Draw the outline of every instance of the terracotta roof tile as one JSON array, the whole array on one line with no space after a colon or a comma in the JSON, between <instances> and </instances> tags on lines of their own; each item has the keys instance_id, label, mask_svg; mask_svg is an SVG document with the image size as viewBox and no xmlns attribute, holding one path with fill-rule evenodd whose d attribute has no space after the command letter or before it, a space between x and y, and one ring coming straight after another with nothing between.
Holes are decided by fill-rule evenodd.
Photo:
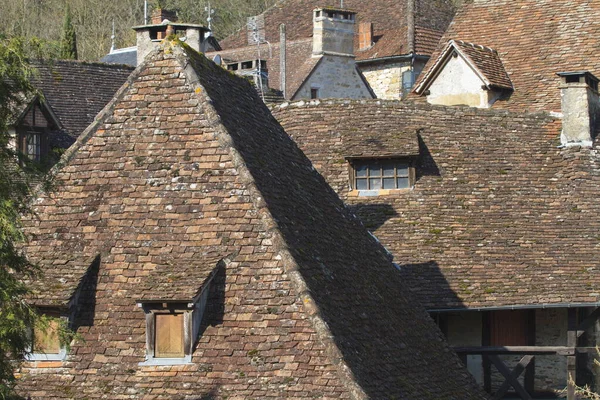
<instances>
[{"instance_id":1,"label":"terracotta roof tile","mask_svg":"<svg viewBox=\"0 0 600 400\"><path fill-rule=\"evenodd\" d=\"M96 116L113 97L117 90L121 87L133 70L133 67L76 61L57 60L49 63L33 62L39 74L35 78L35 86L41 91L68 134L73 138L77 138L89 124L93 122Z\"/></svg>"},{"instance_id":2,"label":"terracotta roof tile","mask_svg":"<svg viewBox=\"0 0 600 400\"><path fill-rule=\"evenodd\" d=\"M42 274L27 282L28 286L31 291L30 296L30 301L37 306L49 306L66 307L73 298L79 288L82 281L94 263L99 261L98 256L86 256L82 254L74 253L62 254L50 253L50 259L41 259L37 265L41 268Z\"/></svg>"},{"instance_id":3,"label":"terracotta roof tile","mask_svg":"<svg viewBox=\"0 0 600 400\"><path fill-rule=\"evenodd\" d=\"M504 89L513 89L512 83L505 70L497 52L493 49L483 46L458 40L451 40L447 44L436 60L431 66L423 75L415 89L418 93L422 93L431 83L441 68L443 68L449 58L455 51L459 53L467 63L482 80L486 86Z\"/></svg>"},{"instance_id":4,"label":"terracotta roof tile","mask_svg":"<svg viewBox=\"0 0 600 400\"><path fill-rule=\"evenodd\" d=\"M50 255L57 249L99 249L102 257L95 283L87 286L80 304L84 321L75 320L84 341L74 343L61 368L23 369L19 390L36 398L53 399L69 397L185 398L208 394L214 397L253 397L346 399L358 397L411 399L486 398L454 353L450 351L429 315L412 299L384 249L366 231L268 111L248 81L237 78L189 48L171 47L153 54L134 73L97 121L63 157L64 167L56 172L58 192L42 196L35 206L39 219L24 221L27 233L35 234L28 243L28 253ZM172 293L164 268L189 271L183 290L198 288L214 260L206 260L206 254L227 255L227 260L215 273L201 330L190 364L158 367L138 365L145 359L145 314L135 303L144 294L146 282L159 293Z\"/></svg>"},{"instance_id":5,"label":"terracotta roof tile","mask_svg":"<svg viewBox=\"0 0 600 400\"><path fill-rule=\"evenodd\" d=\"M600 205L595 200L600 194L600 161L597 148L558 148L561 123L546 114L529 114L458 107L438 107L391 101L328 101L318 103L294 104L273 108L274 115L323 174L331 185L394 256L411 291L430 309L469 308L524 305L579 303L596 303L600 301L600 280L596 261L600 255L600 245L589 238L596 238L600 225L594 216L600 211ZM370 128L357 130L354 135L368 138L377 133L382 124L395 126L398 131L419 133L421 154L416 169L417 179L414 188L374 197L357 197L349 191L349 167L343 160L344 150L334 126L340 119L348 126L371 124Z\"/></svg>"},{"instance_id":6,"label":"terracotta roof tile","mask_svg":"<svg viewBox=\"0 0 600 400\"><path fill-rule=\"evenodd\" d=\"M595 1L543 0L519 0L509 1L479 0L468 4L460 10L444 35L443 44L452 39L474 43L492 48L497 51L507 73L514 86L514 91L508 100L496 102L493 107L521 111L525 110L536 111L544 110L557 112L561 110L558 72L586 70L600 77L600 59L594 56L600 44L600 3ZM442 44L425 70L431 67L439 52L444 48Z\"/></svg>"},{"instance_id":7,"label":"terracotta roof tile","mask_svg":"<svg viewBox=\"0 0 600 400\"><path fill-rule=\"evenodd\" d=\"M380 0L370 1L367 7L365 2L358 0L347 0L343 3L345 8L357 12L357 24L361 22L369 22L373 23L376 35L382 38L381 49L376 57L385 57L406 54L408 47L406 34L391 36L406 31L406 9L407 5L405 0ZM266 38L270 43L279 43L279 27L282 23L286 24L286 32L288 41L312 37L313 28L312 21L312 13L315 8L332 5L332 1L316 0L287 0L279 2L262 14L265 18ZM450 2L442 2L427 0L416 0L415 31L418 53L428 55L435 47L433 41L436 35L434 32L443 32L449 24L454 12ZM243 28L237 33L219 42L223 49L233 49L247 46L246 28ZM358 45L356 41L356 54L359 54Z\"/></svg>"}]
</instances>

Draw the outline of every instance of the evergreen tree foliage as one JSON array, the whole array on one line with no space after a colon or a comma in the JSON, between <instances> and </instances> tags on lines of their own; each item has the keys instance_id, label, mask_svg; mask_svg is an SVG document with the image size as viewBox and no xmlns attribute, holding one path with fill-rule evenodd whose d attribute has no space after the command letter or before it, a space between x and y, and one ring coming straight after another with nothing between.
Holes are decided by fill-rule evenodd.
<instances>
[{"instance_id":1,"label":"evergreen tree foliage","mask_svg":"<svg viewBox=\"0 0 600 400\"><path fill-rule=\"evenodd\" d=\"M74 26L73 27L72 16L70 6L67 5L63 27L63 35L61 45L61 58L66 59L78 59L77 49L77 45L76 34Z\"/></svg>"},{"instance_id":2,"label":"evergreen tree foliage","mask_svg":"<svg viewBox=\"0 0 600 400\"><path fill-rule=\"evenodd\" d=\"M30 328L37 319L35 310L28 306L24 300L27 290L21 278L34 275L37 269L24 256L18 247L25 239L20 228L20 215L28 211L27 207L30 191L28 168L19 168L16 162L16 154L11 148L7 130L9 123L33 96L34 90L29 80L33 72L25 57L25 42L17 38L11 39L0 37L0 398L11 398L14 381L13 368L31 346Z\"/></svg>"}]
</instances>

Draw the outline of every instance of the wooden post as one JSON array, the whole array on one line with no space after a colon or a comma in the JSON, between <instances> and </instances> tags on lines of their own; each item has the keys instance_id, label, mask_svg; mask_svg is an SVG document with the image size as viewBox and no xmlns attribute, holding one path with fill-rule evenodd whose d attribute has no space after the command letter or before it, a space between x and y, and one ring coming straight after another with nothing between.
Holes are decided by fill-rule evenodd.
<instances>
[{"instance_id":1,"label":"wooden post","mask_svg":"<svg viewBox=\"0 0 600 400\"><path fill-rule=\"evenodd\" d=\"M525 371L524 380L524 386L526 391L532 395L535 391L535 357L527 366ZM527 317L529 322L527 336L527 345L532 346L536 346L536 309L528 310L528 315Z\"/></svg>"},{"instance_id":2,"label":"wooden post","mask_svg":"<svg viewBox=\"0 0 600 400\"><path fill-rule=\"evenodd\" d=\"M567 356L567 400L576 400L575 386L576 378L576 354ZM568 308L568 323L567 342L567 346L573 348L577 346L577 308Z\"/></svg>"},{"instance_id":3,"label":"wooden post","mask_svg":"<svg viewBox=\"0 0 600 400\"><path fill-rule=\"evenodd\" d=\"M491 312L487 311L482 313L482 346L491 346L491 340L490 313ZM482 355L483 380L484 384L484 389L487 393L491 393L492 389L491 374L491 363L489 359L486 355Z\"/></svg>"}]
</instances>

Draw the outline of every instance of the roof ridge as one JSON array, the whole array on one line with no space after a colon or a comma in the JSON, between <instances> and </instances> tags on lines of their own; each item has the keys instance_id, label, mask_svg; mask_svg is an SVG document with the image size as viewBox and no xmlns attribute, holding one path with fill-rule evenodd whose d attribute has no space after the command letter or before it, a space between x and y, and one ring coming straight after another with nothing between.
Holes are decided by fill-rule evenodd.
<instances>
[{"instance_id":1,"label":"roof ridge","mask_svg":"<svg viewBox=\"0 0 600 400\"><path fill-rule=\"evenodd\" d=\"M450 41L452 42L459 43L465 45L470 46L475 49L486 50L491 52L497 54L496 50L490 47L477 44L474 43L461 40L454 40L454 39Z\"/></svg>"},{"instance_id":2,"label":"roof ridge","mask_svg":"<svg viewBox=\"0 0 600 400\"><path fill-rule=\"evenodd\" d=\"M130 69L132 70L136 68L126 65L122 64L106 63L98 61L76 60L67 60L63 59L55 60L50 60L36 59L31 63L35 66L41 66L52 67L58 64L67 65L84 65L89 66L104 67L114 69Z\"/></svg>"},{"instance_id":3,"label":"roof ridge","mask_svg":"<svg viewBox=\"0 0 600 400\"><path fill-rule=\"evenodd\" d=\"M418 102L409 100L389 99L342 99L332 98L330 99L319 99L286 101L282 103L269 105L269 110L282 110L289 107L302 108L318 107L324 105L344 105L349 106L373 104L384 106L402 106L409 107L416 110L423 110L442 109L456 113L477 115L502 116L517 116L534 119L542 118L552 120L558 119L556 113L545 111L519 111L495 108L484 109L466 106L449 106Z\"/></svg>"}]
</instances>

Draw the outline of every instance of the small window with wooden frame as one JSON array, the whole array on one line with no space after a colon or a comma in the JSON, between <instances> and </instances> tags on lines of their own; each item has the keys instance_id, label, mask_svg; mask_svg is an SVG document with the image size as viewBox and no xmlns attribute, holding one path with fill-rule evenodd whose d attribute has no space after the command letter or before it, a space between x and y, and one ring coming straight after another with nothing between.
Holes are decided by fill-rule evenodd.
<instances>
[{"instance_id":1,"label":"small window with wooden frame","mask_svg":"<svg viewBox=\"0 0 600 400\"><path fill-rule=\"evenodd\" d=\"M26 358L30 361L57 361L65 359L67 351L65 344L61 342L61 334L60 336L61 325L67 321L66 317L51 316L50 318L44 318L44 320L37 323L32 329L32 346Z\"/></svg>"},{"instance_id":2,"label":"small window with wooden frame","mask_svg":"<svg viewBox=\"0 0 600 400\"><path fill-rule=\"evenodd\" d=\"M208 299L210 281L203 288L196 300L191 302L168 300L170 301L138 301L138 306L144 309L146 316L146 360L139 365L177 365L191 363L193 349L197 341L200 331L200 327Z\"/></svg>"},{"instance_id":3,"label":"small window with wooden frame","mask_svg":"<svg viewBox=\"0 0 600 400\"><path fill-rule=\"evenodd\" d=\"M366 192L377 193L382 191L393 190L409 189L414 185L415 177L415 170L411 159L407 158L403 159L355 159L351 161L351 188L360 192Z\"/></svg>"}]
</instances>

